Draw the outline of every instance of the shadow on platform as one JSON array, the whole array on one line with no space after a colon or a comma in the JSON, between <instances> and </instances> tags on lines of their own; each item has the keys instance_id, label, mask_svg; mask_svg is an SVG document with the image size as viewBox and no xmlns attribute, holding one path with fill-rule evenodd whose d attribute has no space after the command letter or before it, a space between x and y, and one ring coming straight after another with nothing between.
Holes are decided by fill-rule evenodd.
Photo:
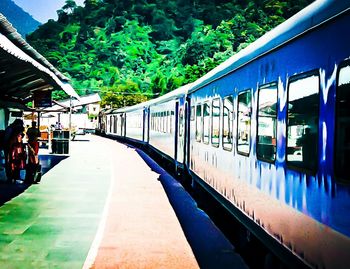
<instances>
[{"instance_id":1,"label":"shadow on platform","mask_svg":"<svg viewBox=\"0 0 350 269\"><path fill-rule=\"evenodd\" d=\"M232 245L210 219L197 205L197 204L183 187L182 185L163 169L152 159L142 151L130 145L126 145L130 148L133 148L141 157L150 168L153 171L159 174L158 180L160 181L163 187L182 227L184 233L190 245L200 267L201 268L247 268L244 263L241 257L236 253L235 249Z\"/></svg>"},{"instance_id":2,"label":"shadow on platform","mask_svg":"<svg viewBox=\"0 0 350 269\"><path fill-rule=\"evenodd\" d=\"M76 142L88 142L91 140L89 139L78 139L76 138L71 141Z\"/></svg>"},{"instance_id":3,"label":"shadow on platform","mask_svg":"<svg viewBox=\"0 0 350 269\"><path fill-rule=\"evenodd\" d=\"M30 185L22 183L7 184L4 180L0 182L0 206L2 205L13 198L19 195L27 189ZM63 160L67 158L68 158L68 156L60 155L55 155L49 154L51 155L39 155L40 165L41 163L42 168L41 170L43 175L53 168L56 165Z\"/></svg>"}]
</instances>

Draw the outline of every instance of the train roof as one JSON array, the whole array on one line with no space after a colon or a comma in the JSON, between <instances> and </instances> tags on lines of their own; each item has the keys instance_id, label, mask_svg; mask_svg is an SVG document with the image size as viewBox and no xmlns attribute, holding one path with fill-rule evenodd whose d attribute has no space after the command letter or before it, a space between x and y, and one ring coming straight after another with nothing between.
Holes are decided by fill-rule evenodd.
<instances>
[{"instance_id":1,"label":"train roof","mask_svg":"<svg viewBox=\"0 0 350 269\"><path fill-rule=\"evenodd\" d=\"M187 84L166 94L157 98L141 103L128 107L120 108L116 110L112 111L115 113L120 113L132 111L140 109L142 109L145 107L151 106L155 104L158 104L163 103L170 100L176 99L183 96L187 94L188 90L191 86L191 84Z\"/></svg>"},{"instance_id":2,"label":"train roof","mask_svg":"<svg viewBox=\"0 0 350 269\"><path fill-rule=\"evenodd\" d=\"M191 88L192 84L190 83L188 84L187 84L164 95L155 99L150 100L150 104L149 105L157 104L166 102L167 101L179 98L187 94L188 90Z\"/></svg>"},{"instance_id":3,"label":"train roof","mask_svg":"<svg viewBox=\"0 0 350 269\"><path fill-rule=\"evenodd\" d=\"M193 83L189 93L193 92L214 81L245 65L270 51L275 49L315 27L350 9L350 0L320 0L314 2L272 30L268 32L260 38L227 60Z\"/></svg>"}]
</instances>

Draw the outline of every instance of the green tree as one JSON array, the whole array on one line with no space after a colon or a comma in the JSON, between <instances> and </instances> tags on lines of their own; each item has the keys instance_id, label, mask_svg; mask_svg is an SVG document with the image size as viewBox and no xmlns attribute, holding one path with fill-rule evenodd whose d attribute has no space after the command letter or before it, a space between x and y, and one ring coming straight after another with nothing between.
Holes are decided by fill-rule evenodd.
<instances>
[{"instance_id":1,"label":"green tree","mask_svg":"<svg viewBox=\"0 0 350 269\"><path fill-rule=\"evenodd\" d=\"M73 0L67 0L58 13L58 21L50 20L27 37L28 42L68 77L76 90L81 93L99 90L104 99L103 104L108 104L115 96L119 96L115 102L118 106L143 100L139 95L156 96L164 94L185 84L196 80L311 2L313 0L218 0L214 1L202 0L127 0L123 1L111 0L85 0L84 7L77 6ZM56 93L55 98L62 98L64 93Z\"/></svg>"}]
</instances>

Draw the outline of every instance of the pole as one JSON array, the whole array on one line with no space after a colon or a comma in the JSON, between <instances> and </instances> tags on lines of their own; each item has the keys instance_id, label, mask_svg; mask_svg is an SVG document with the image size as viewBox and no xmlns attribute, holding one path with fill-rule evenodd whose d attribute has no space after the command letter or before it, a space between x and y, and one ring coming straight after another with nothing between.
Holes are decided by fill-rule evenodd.
<instances>
[{"instance_id":1,"label":"pole","mask_svg":"<svg viewBox=\"0 0 350 269\"><path fill-rule=\"evenodd\" d=\"M37 114L38 112L37 119L37 129L40 130L40 114L41 114L38 110ZM34 118L33 116L33 120L34 122Z\"/></svg>"},{"instance_id":2,"label":"pole","mask_svg":"<svg viewBox=\"0 0 350 269\"><path fill-rule=\"evenodd\" d=\"M70 96L70 100L69 113L69 138L71 134L71 129L72 125L71 121L72 111L72 96Z\"/></svg>"}]
</instances>

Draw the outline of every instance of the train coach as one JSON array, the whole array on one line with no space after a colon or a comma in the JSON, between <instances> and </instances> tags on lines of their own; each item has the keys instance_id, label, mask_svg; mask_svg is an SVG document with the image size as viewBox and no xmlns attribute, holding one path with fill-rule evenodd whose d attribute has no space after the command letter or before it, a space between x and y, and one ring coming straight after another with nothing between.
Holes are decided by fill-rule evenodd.
<instances>
[{"instance_id":1,"label":"train coach","mask_svg":"<svg viewBox=\"0 0 350 269\"><path fill-rule=\"evenodd\" d=\"M120 109L107 115L106 133L137 141L154 149L180 169L187 171L194 183L199 184L221 203L252 233L266 244L271 251L293 267L330 268L348 268L350 261L350 214L350 179L346 167L349 163L350 143L350 1L317 1L306 8L241 51L197 81L165 96L132 107Z\"/></svg>"}]
</instances>

